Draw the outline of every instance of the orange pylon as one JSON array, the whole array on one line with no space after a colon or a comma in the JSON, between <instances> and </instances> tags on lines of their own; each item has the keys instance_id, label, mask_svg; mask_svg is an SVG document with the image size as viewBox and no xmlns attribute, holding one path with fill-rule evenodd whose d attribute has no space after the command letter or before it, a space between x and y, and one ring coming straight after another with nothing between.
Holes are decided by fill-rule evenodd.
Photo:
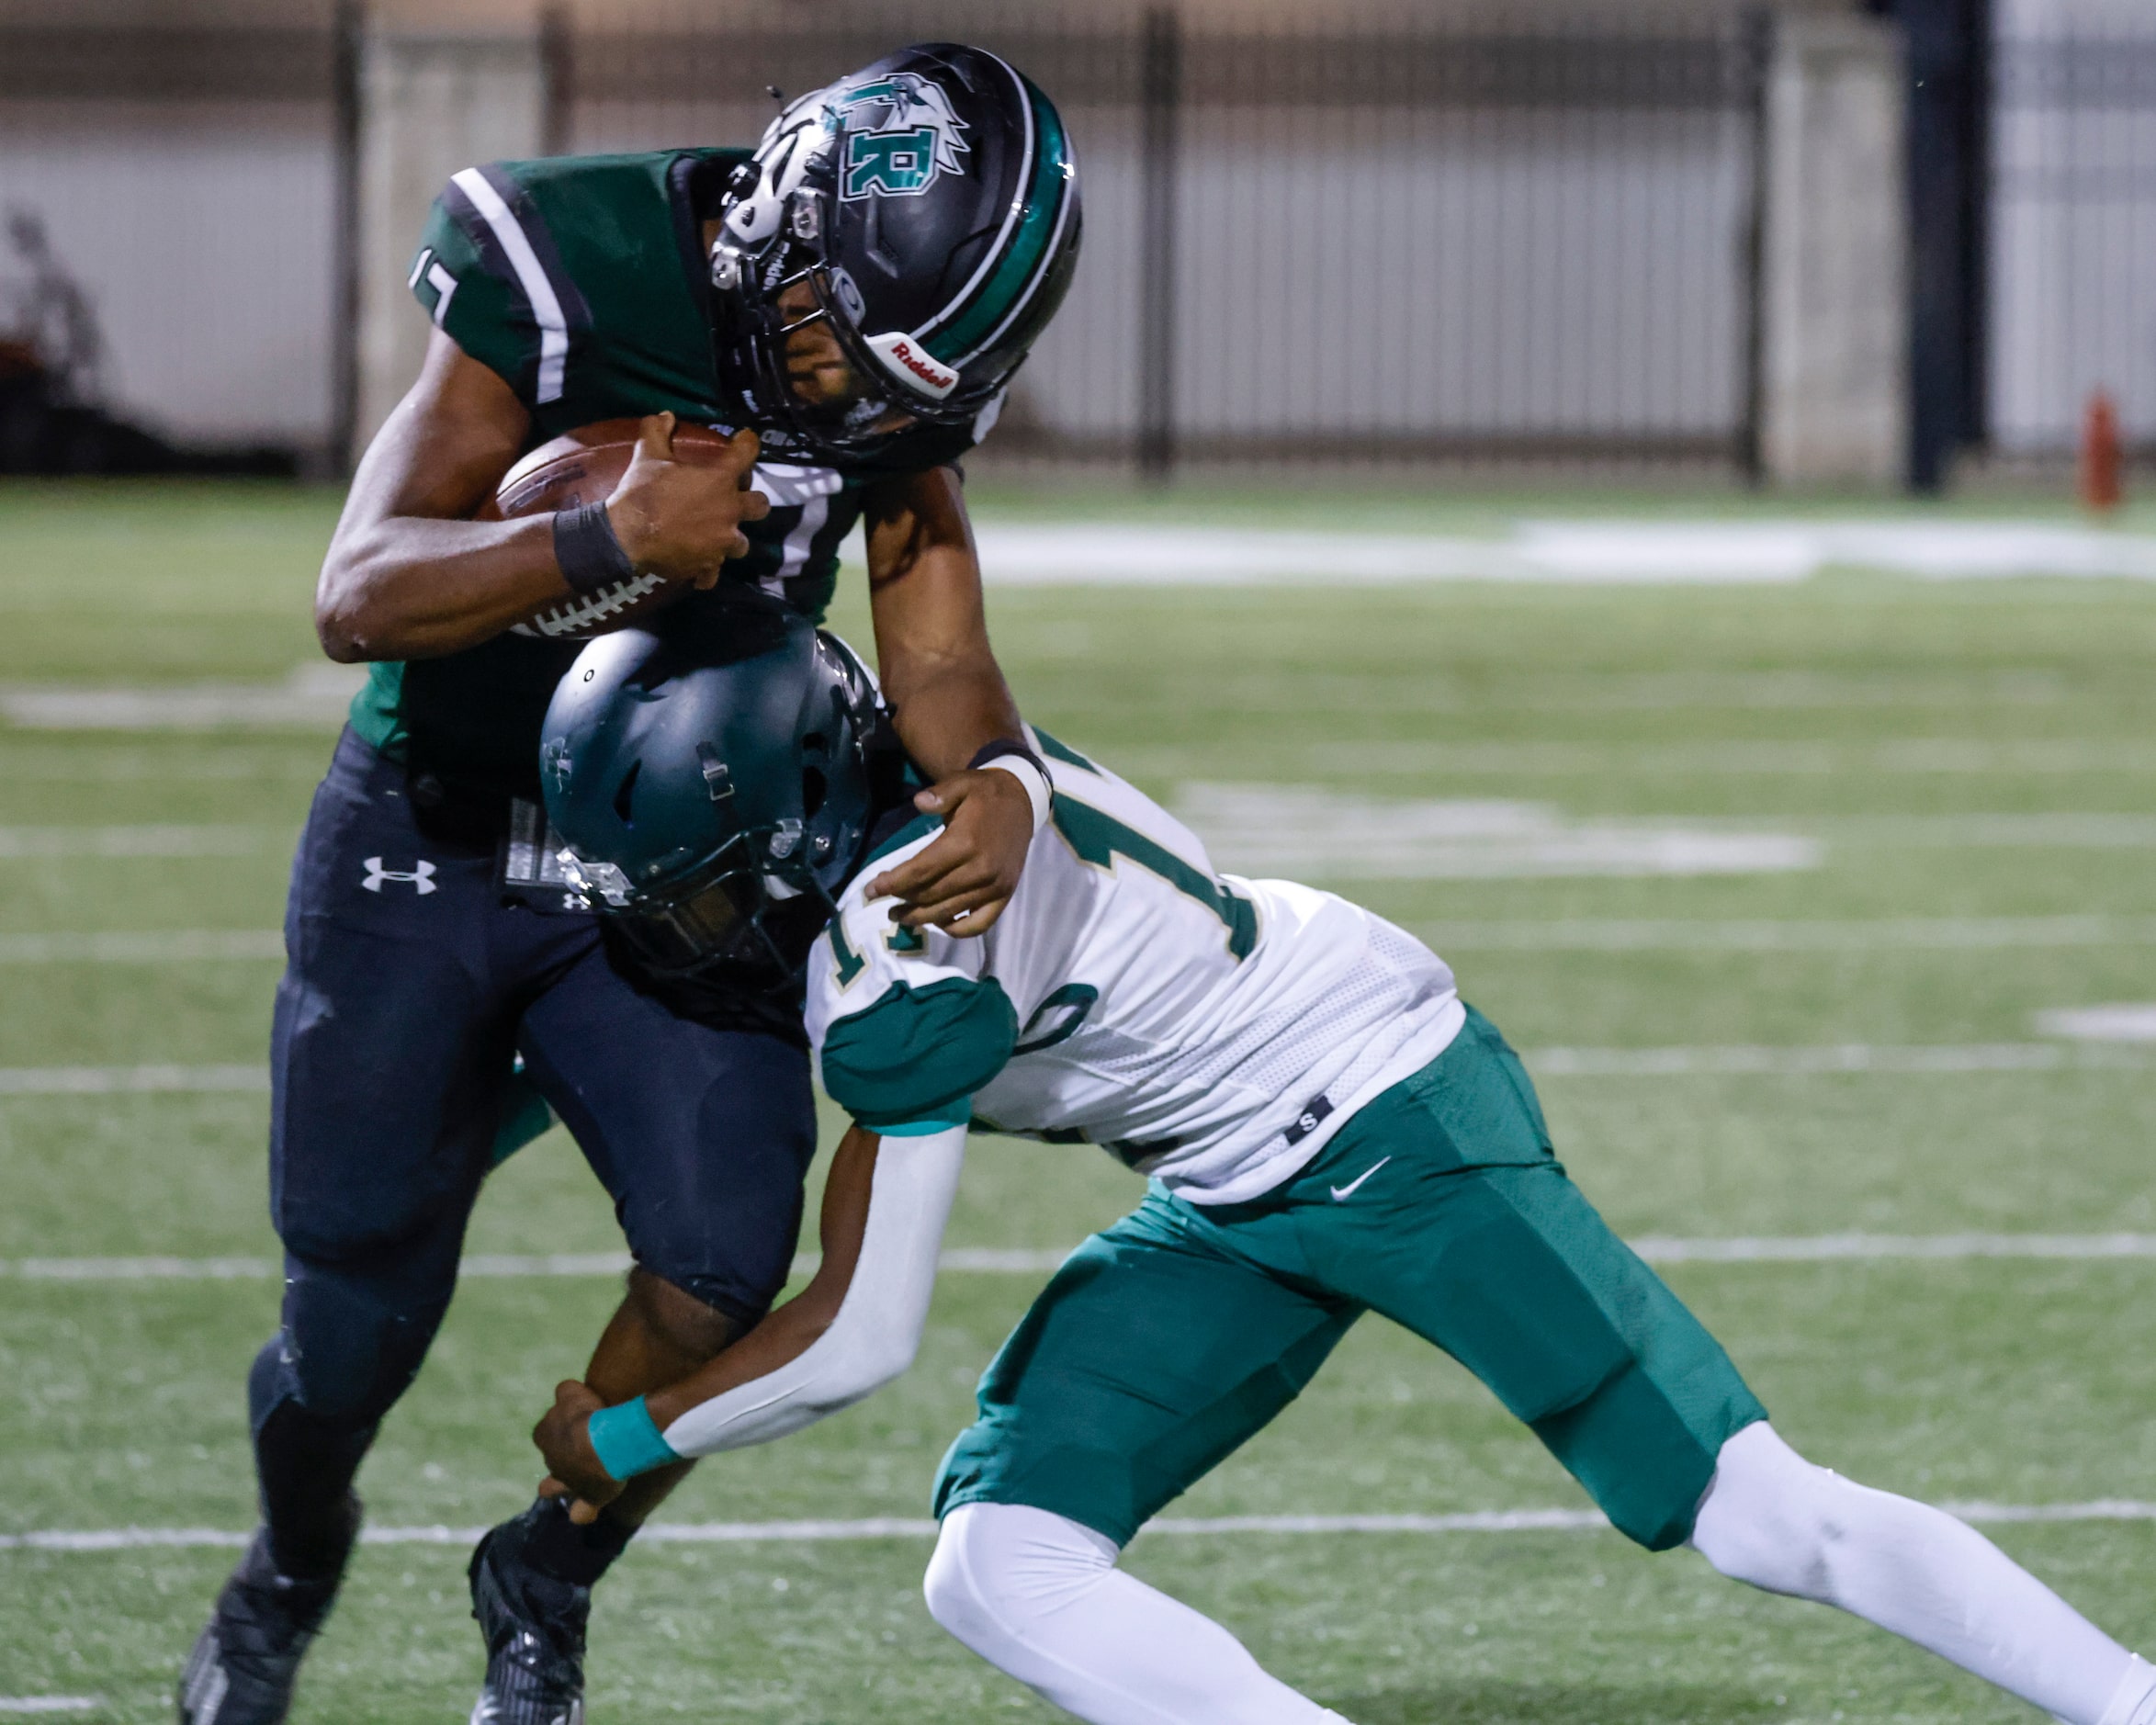
<instances>
[{"instance_id":1,"label":"orange pylon","mask_svg":"<svg viewBox=\"0 0 2156 1725\"><path fill-rule=\"evenodd\" d=\"M2122 473L2124 455L2116 403L2106 390L2098 389L2090 396L2085 410L2081 451L2080 479L2081 499L2085 506L2098 512L2110 512L2119 507L2123 497Z\"/></svg>"}]
</instances>

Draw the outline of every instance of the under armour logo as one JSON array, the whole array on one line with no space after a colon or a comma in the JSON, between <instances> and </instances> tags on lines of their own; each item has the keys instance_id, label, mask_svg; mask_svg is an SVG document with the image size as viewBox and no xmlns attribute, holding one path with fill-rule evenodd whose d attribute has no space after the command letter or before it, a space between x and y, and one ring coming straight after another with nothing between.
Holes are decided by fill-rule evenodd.
<instances>
[{"instance_id":1,"label":"under armour logo","mask_svg":"<svg viewBox=\"0 0 2156 1725\"><path fill-rule=\"evenodd\" d=\"M418 860L412 871L397 871L385 869L382 857L376 856L364 860L367 874L361 884L365 889L378 894L381 892L385 882L402 882L413 885L417 896L426 896L438 890L433 878L436 871L434 862L423 859Z\"/></svg>"}]
</instances>

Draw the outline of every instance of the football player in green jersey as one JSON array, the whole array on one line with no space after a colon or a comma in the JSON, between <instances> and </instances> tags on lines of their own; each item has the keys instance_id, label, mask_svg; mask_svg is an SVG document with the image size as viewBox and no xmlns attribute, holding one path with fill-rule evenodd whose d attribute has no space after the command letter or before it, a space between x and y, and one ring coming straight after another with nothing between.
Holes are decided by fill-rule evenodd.
<instances>
[{"instance_id":1,"label":"football player in green jersey","mask_svg":"<svg viewBox=\"0 0 2156 1725\"><path fill-rule=\"evenodd\" d=\"M624 1397L680 1376L756 1323L784 1281L795 1245L814 1122L797 976L679 988L629 972L594 919L551 895L512 900L499 863L538 798L538 725L576 645L519 631L520 622L637 573L689 586L663 626L709 636L759 614L819 615L833 592L841 540L863 525L882 685L945 836L887 878L917 923L980 933L1009 900L1046 805L1046 781L992 656L956 462L991 426L1012 375L1067 289L1081 226L1074 155L1054 105L1005 62L976 49L937 43L901 51L790 106L752 152L707 149L492 164L458 172L435 205L409 280L435 327L420 378L364 456L320 578L317 626L332 658L373 664L310 818L295 865L273 1040L272 1211L287 1253L283 1320L248 1381L263 1523L182 1674L179 1716L192 1725L267 1725L287 1716L301 1656L329 1610L360 1525L351 1483L381 1420L416 1372L452 1294L463 1229L508 1108L513 1064L569 1126L615 1203L636 1268L587 1375ZM489 1665L475 1720L576 1725L590 1589L683 1470L646 1480L587 1528L547 1502L491 1532L471 1565ZM502 522L474 518L520 456L569 430L626 415L645 420L639 451L605 502ZM717 467L673 460L672 423L709 424L733 438Z\"/></svg>"}]
</instances>

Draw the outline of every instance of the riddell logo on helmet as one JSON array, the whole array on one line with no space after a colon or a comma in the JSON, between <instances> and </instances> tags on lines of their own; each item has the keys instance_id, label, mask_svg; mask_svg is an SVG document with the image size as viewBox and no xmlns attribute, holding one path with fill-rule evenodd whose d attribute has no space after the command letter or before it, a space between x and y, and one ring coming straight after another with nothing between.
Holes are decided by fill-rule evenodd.
<instances>
[{"instance_id":1,"label":"riddell logo on helmet","mask_svg":"<svg viewBox=\"0 0 2156 1725\"><path fill-rule=\"evenodd\" d=\"M960 374L926 353L913 337L903 333L891 333L866 337L868 346L892 373L914 389L939 401L952 393L960 380Z\"/></svg>"}]
</instances>

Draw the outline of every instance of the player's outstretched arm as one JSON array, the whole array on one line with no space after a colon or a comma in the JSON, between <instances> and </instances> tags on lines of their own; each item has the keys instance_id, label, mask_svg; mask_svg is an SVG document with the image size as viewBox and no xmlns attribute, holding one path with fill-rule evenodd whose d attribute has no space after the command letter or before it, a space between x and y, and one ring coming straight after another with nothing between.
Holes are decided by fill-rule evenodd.
<instances>
[{"instance_id":1,"label":"player's outstretched arm","mask_svg":"<svg viewBox=\"0 0 2156 1725\"><path fill-rule=\"evenodd\" d=\"M324 651L337 661L436 657L477 645L573 592L557 558L552 516L483 522L472 520L525 448L530 416L506 381L438 330L432 337L421 376L376 436L360 463L317 584L316 623ZM672 459L672 415L647 418L639 450L607 502L607 519L626 557L638 570L708 587L726 558L747 550L739 524L768 513L767 499L739 488L758 456L754 434L739 434L727 460L692 466Z\"/></svg>"},{"instance_id":2,"label":"player's outstretched arm","mask_svg":"<svg viewBox=\"0 0 2156 1725\"><path fill-rule=\"evenodd\" d=\"M920 1135L883 1135L855 1125L841 1139L827 1182L820 1220L821 1263L807 1288L689 1378L619 1407L606 1410L588 1385L570 1380L558 1386L555 1404L533 1432L552 1477L541 1490L577 1497L576 1517L588 1520L636 1474L688 1457L771 1441L861 1400L904 1372L912 1361L926 1319L940 1246L964 1155L965 1127L940 1128Z\"/></svg>"},{"instance_id":3,"label":"player's outstretched arm","mask_svg":"<svg viewBox=\"0 0 2156 1725\"><path fill-rule=\"evenodd\" d=\"M1017 885L1039 814L1025 781L1001 769L968 770L984 747L1002 741L1025 746L1019 713L988 643L979 570L957 474L948 468L876 487L864 506L871 600L882 684L909 754L937 781L916 803L947 823L937 841L872 884L871 896L894 896L902 900L897 920L910 927L934 925L962 937L983 933L994 923Z\"/></svg>"}]
</instances>

